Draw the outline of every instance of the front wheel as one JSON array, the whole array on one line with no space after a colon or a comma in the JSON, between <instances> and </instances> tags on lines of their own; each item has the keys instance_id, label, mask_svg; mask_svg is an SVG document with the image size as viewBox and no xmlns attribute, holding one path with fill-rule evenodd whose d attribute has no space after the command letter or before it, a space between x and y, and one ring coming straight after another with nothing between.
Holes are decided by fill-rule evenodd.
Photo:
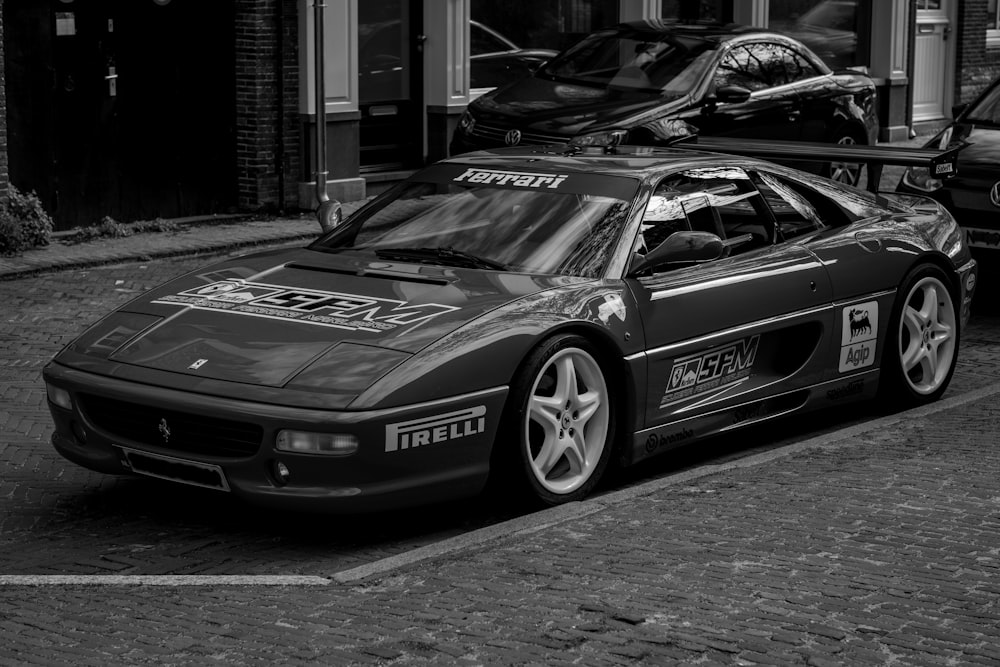
<instances>
[{"instance_id":1,"label":"front wheel","mask_svg":"<svg viewBox=\"0 0 1000 667\"><path fill-rule=\"evenodd\" d=\"M597 351L586 339L575 335L558 335L545 342L530 355L513 385L511 398L518 407L514 423L517 429L518 465L523 480L534 497L546 504L553 505L582 499L596 486L609 462L614 438L614 408L608 381Z\"/></svg>"},{"instance_id":2,"label":"front wheel","mask_svg":"<svg viewBox=\"0 0 1000 667\"><path fill-rule=\"evenodd\" d=\"M889 358L885 370L887 374L883 386L883 397L889 405L906 407L928 403L940 398L950 382L957 363L959 339L959 323L953 298L945 275L938 267L924 264L911 272L903 282L890 324L889 336L890 348L884 352Z\"/></svg>"}]
</instances>

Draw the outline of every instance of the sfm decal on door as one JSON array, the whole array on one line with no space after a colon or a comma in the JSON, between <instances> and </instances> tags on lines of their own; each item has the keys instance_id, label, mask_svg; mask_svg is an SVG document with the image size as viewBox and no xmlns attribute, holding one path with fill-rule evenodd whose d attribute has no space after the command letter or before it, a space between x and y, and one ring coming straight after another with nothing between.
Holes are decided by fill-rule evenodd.
<instances>
[{"instance_id":1,"label":"sfm decal on door","mask_svg":"<svg viewBox=\"0 0 1000 667\"><path fill-rule=\"evenodd\" d=\"M878 302L872 301L843 308L842 314L842 344L839 363L839 372L843 373L874 365L878 327Z\"/></svg>"},{"instance_id":2,"label":"sfm decal on door","mask_svg":"<svg viewBox=\"0 0 1000 667\"><path fill-rule=\"evenodd\" d=\"M728 386L750 375L758 347L759 335L754 335L709 352L680 358L674 361L666 388L666 392L661 401L661 408L673 402L710 390Z\"/></svg>"}]
</instances>

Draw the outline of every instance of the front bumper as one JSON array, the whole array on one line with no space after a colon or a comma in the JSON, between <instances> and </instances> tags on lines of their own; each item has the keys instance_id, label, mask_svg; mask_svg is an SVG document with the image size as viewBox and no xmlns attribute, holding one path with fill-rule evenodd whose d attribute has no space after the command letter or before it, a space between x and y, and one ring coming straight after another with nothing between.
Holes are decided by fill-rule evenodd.
<instances>
[{"instance_id":1,"label":"front bumper","mask_svg":"<svg viewBox=\"0 0 1000 667\"><path fill-rule=\"evenodd\" d=\"M74 402L71 411L49 403L55 426L51 444L67 459L93 470L115 474L142 474L231 492L252 503L283 509L352 513L405 507L475 494L483 490L489 470L489 461L508 387L498 387L426 403L369 411L331 411L292 408L166 389L94 374L51 363L43 370L46 383L68 391ZM136 437L136 428L119 429L106 412L98 418L87 407L94 399L134 408L134 414L167 415L166 422L180 414L196 420L238 422L260 428L260 445L253 451L230 453L216 447L210 454L198 450L197 442L182 445L163 438L157 423L149 423L148 436ZM278 432L283 429L352 434L361 442L356 453L344 456L279 451L274 444ZM278 472L282 465L289 472L286 480Z\"/></svg>"}]
</instances>

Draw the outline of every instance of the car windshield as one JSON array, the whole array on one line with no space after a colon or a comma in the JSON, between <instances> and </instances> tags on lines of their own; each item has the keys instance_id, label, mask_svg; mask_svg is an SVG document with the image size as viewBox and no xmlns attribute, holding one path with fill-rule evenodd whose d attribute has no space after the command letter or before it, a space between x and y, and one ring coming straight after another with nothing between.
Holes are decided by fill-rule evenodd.
<instances>
[{"instance_id":1,"label":"car windshield","mask_svg":"<svg viewBox=\"0 0 1000 667\"><path fill-rule=\"evenodd\" d=\"M446 164L432 166L358 211L343 226L310 247L329 252L349 250L368 252L382 259L538 274L555 274L591 278L600 277L620 236L639 181L631 178L535 171L515 171Z\"/></svg>"},{"instance_id":2,"label":"car windshield","mask_svg":"<svg viewBox=\"0 0 1000 667\"><path fill-rule=\"evenodd\" d=\"M988 93L967 111L964 120L966 122L984 125L1000 126L1000 84L993 87Z\"/></svg>"},{"instance_id":3,"label":"car windshield","mask_svg":"<svg viewBox=\"0 0 1000 667\"><path fill-rule=\"evenodd\" d=\"M607 30L594 33L556 57L543 67L541 73L559 79L617 89L658 92L670 98L687 94L703 79L713 59L716 44L700 38L634 31Z\"/></svg>"}]
</instances>

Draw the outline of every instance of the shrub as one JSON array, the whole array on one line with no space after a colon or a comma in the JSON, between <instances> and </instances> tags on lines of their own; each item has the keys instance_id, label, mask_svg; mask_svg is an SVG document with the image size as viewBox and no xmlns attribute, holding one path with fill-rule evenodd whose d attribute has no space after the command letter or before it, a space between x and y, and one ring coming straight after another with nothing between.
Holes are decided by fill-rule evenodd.
<instances>
[{"instance_id":1,"label":"shrub","mask_svg":"<svg viewBox=\"0 0 1000 667\"><path fill-rule=\"evenodd\" d=\"M16 254L30 248L48 245L53 227L51 218L45 211L35 192L23 194L12 185L8 185L8 198L0 204L0 254L7 255Z\"/></svg>"},{"instance_id":2,"label":"shrub","mask_svg":"<svg viewBox=\"0 0 1000 667\"><path fill-rule=\"evenodd\" d=\"M71 233L62 238L61 242L65 245L70 245L108 238L124 238L137 233L152 232L170 232L179 230L179 225L172 221L159 218L152 220L138 221L126 224L117 221L110 216L106 216L96 225L74 228Z\"/></svg>"}]
</instances>

